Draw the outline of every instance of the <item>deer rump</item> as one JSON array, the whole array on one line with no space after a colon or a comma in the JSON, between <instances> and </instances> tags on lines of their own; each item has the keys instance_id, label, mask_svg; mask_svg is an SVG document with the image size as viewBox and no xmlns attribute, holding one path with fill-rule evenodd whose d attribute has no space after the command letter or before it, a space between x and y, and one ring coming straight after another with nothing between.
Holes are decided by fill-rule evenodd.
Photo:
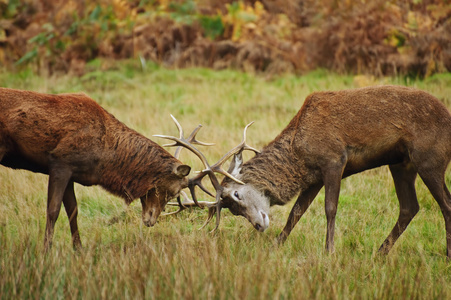
<instances>
[{"instance_id":1,"label":"deer rump","mask_svg":"<svg viewBox=\"0 0 451 300\"><path fill-rule=\"evenodd\" d=\"M381 252L388 252L396 240L400 236L419 209L414 184L417 174L421 177L440 206L444 215L447 234L447 255L451 256L451 197L444 181L445 172L451 158L451 116L447 108L437 99L428 93L415 89L397 86L381 86L333 92L317 92L308 96L299 112L282 132L257 155L230 173L246 185L240 186L226 178L223 182L223 207L227 207L235 214L245 216L258 230L263 231L268 227L269 221L264 217L268 215L270 205L285 204L295 196L299 195L294 205L284 229L279 236L279 242L285 241L293 228L307 209L321 188L325 186L325 206L327 223L326 249L334 251L333 241L335 218L337 210L341 179L359 172L384 165L389 165L393 177L400 206L400 215L397 223L381 248Z\"/></svg>"}]
</instances>

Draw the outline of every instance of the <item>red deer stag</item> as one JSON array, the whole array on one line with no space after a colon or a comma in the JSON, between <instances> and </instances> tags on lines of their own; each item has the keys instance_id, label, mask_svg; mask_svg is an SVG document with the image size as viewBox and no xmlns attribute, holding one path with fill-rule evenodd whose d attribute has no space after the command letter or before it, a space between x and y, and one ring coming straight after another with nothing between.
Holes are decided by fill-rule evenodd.
<instances>
[{"instance_id":1,"label":"red deer stag","mask_svg":"<svg viewBox=\"0 0 451 300\"><path fill-rule=\"evenodd\" d=\"M81 247L77 223L77 204L74 192L74 181L86 186L99 185L108 191L125 199L128 204L140 197L142 205L142 218L145 226L153 226L168 200L179 196L181 190L188 186L188 177L190 167L182 163L157 144L122 123L87 96L83 94L66 94L52 95L4 88L0 88L0 164L15 169L24 169L49 175L47 209L47 218L44 244L46 249L50 248L56 220L63 202L69 220L74 248Z\"/></svg>"},{"instance_id":2,"label":"red deer stag","mask_svg":"<svg viewBox=\"0 0 451 300\"><path fill-rule=\"evenodd\" d=\"M451 114L439 100L427 93L416 89L397 86L381 86L333 92L316 92L307 97L301 109L284 130L257 155L243 164L240 154L235 155L235 163L229 173L246 184L235 183L224 177L221 207L228 207L233 214L245 216L257 230L264 231L269 225L269 209L271 205L283 205L299 193L285 226L278 238L279 243L283 243L322 187L325 186L325 210L327 221L326 250L334 252L334 230L341 180L347 176L384 165L388 165L393 178L400 208L398 221L380 248L380 253L388 253L396 241L419 210L414 183L418 173L440 207L445 221L447 248L447 256L451 259L451 195L445 184L445 172L451 158Z\"/></svg>"}]
</instances>

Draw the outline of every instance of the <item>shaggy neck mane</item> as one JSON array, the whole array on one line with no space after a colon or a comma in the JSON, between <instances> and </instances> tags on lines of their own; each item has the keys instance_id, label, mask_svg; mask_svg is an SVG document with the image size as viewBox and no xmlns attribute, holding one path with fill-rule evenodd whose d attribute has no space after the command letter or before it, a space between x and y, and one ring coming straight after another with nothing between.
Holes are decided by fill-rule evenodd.
<instances>
[{"instance_id":1,"label":"shaggy neck mane","mask_svg":"<svg viewBox=\"0 0 451 300\"><path fill-rule=\"evenodd\" d=\"M285 204L293 198L303 188L304 182L301 174L303 167L291 147L286 147L286 142L281 135L263 149L262 152L244 164L241 172L242 176L240 178L242 181L253 186L267 196L270 200L270 205L281 205Z\"/></svg>"},{"instance_id":2,"label":"shaggy neck mane","mask_svg":"<svg viewBox=\"0 0 451 300\"><path fill-rule=\"evenodd\" d=\"M101 167L102 171L101 186L108 191L125 199L128 204L137 198L144 196L147 192L160 186L160 181L164 180L160 174L170 174L172 171L173 164L169 163L162 164L161 162L175 160L170 154L157 144L135 131L127 127L116 119L114 119L116 129L107 132L108 140L106 141L109 152Z\"/></svg>"}]
</instances>

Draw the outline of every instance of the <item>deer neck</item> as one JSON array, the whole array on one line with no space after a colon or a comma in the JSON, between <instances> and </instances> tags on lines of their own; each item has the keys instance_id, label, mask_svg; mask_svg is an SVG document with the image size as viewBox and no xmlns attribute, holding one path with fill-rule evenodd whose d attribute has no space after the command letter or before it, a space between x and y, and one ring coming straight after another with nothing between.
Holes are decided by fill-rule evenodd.
<instances>
[{"instance_id":1,"label":"deer neck","mask_svg":"<svg viewBox=\"0 0 451 300\"><path fill-rule=\"evenodd\" d=\"M275 141L264 148L262 152L244 164L241 172L242 176L239 178L247 184L251 184L270 199L270 205L284 205L302 190L306 185L302 170L305 170L303 163L292 149L292 147L287 147L280 141Z\"/></svg>"},{"instance_id":2,"label":"deer neck","mask_svg":"<svg viewBox=\"0 0 451 300\"><path fill-rule=\"evenodd\" d=\"M114 130L107 132L106 147L105 155L102 160L101 173L101 186L110 192L124 198L128 204L135 199L143 195L156 184L148 180L148 175L152 168L152 161L159 153L160 147L149 139L119 122Z\"/></svg>"}]
</instances>

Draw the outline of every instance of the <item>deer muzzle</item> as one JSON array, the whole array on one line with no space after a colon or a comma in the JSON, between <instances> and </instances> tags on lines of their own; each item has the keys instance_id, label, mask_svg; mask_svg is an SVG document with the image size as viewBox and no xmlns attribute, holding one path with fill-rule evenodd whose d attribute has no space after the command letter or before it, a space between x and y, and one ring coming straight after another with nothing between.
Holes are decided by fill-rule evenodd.
<instances>
[{"instance_id":1,"label":"deer muzzle","mask_svg":"<svg viewBox=\"0 0 451 300\"><path fill-rule=\"evenodd\" d=\"M143 210L143 212L142 219L145 226L150 227L154 226L156 223L161 211L159 211L159 209L155 207L154 207L144 212Z\"/></svg>"},{"instance_id":2,"label":"deer muzzle","mask_svg":"<svg viewBox=\"0 0 451 300\"><path fill-rule=\"evenodd\" d=\"M259 211L256 216L252 217L247 217L247 218L251 223L254 227L254 228L260 232L264 232L269 226L269 219L268 215L264 212L263 211Z\"/></svg>"}]
</instances>

